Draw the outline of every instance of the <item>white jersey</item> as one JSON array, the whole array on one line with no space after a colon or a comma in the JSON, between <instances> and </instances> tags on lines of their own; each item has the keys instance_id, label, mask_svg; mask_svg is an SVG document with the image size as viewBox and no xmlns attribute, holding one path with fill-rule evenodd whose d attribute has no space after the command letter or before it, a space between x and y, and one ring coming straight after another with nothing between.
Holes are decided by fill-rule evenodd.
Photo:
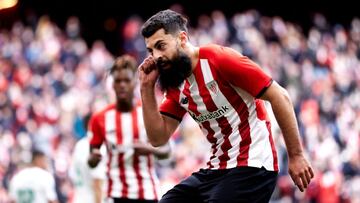
<instances>
[{"instance_id":1,"label":"white jersey","mask_svg":"<svg viewBox=\"0 0 360 203\"><path fill-rule=\"evenodd\" d=\"M14 175L15 176L11 179L10 186L10 195L13 200L18 203L48 203L48 201L52 201L57 200L57 197L55 189L55 182L54 178L51 173L38 167L32 167L23 169Z\"/></svg>"},{"instance_id":2,"label":"white jersey","mask_svg":"<svg viewBox=\"0 0 360 203\"><path fill-rule=\"evenodd\" d=\"M95 203L95 197L93 189L93 180L96 179L101 179L101 180L105 179L105 168L104 161L101 161L98 166L92 169L88 166L87 162L89 155L89 141L87 137L80 139L76 144L72 156L72 160L69 171L69 175L74 185L74 196L73 203ZM105 152L105 148L102 148L101 151L104 159Z\"/></svg>"}]
</instances>

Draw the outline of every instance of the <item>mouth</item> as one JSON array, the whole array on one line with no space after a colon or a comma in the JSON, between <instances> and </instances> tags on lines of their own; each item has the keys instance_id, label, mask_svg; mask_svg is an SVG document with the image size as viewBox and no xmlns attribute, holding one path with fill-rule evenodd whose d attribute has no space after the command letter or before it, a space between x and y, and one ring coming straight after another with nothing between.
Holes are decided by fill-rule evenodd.
<instances>
[{"instance_id":1,"label":"mouth","mask_svg":"<svg viewBox=\"0 0 360 203\"><path fill-rule=\"evenodd\" d=\"M161 69L165 70L170 68L171 63L167 61L159 61L158 63L157 61L157 66Z\"/></svg>"},{"instance_id":2,"label":"mouth","mask_svg":"<svg viewBox=\"0 0 360 203\"><path fill-rule=\"evenodd\" d=\"M119 91L118 93L117 91L117 96L122 98L127 97L127 92L125 91Z\"/></svg>"}]
</instances>

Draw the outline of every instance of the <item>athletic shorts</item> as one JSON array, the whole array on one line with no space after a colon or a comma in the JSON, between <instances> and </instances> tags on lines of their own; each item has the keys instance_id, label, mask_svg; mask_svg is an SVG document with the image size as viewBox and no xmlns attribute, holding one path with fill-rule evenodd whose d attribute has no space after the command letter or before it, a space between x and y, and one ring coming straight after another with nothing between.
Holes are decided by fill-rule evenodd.
<instances>
[{"instance_id":1,"label":"athletic shorts","mask_svg":"<svg viewBox=\"0 0 360 203\"><path fill-rule=\"evenodd\" d=\"M277 172L271 171L267 171L264 167L260 168L250 167L238 167L238 168L215 170L207 169L200 169L200 171L194 173L189 177L184 180L165 193L160 201L160 203L226 203L265 203L269 201L275 187L277 179Z\"/></svg>"},{"instance_id":2,"label":"athletic shorts","mask_svg":"<svg viewBox=\"0 0 360 203\"><path fill-rule=\"evenodd\" d=\"M119 198L106 198L108 199L104 202L107 203L156 203L159 201L155 200L139 200L135 199Z\"/></svg>"}]
</instances>

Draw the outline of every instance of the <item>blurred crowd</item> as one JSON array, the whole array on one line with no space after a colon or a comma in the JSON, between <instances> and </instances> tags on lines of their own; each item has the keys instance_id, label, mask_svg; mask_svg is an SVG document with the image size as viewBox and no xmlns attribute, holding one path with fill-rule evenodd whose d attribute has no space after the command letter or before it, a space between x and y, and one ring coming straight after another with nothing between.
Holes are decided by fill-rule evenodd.
<instances>
[{"instance_id":1,"label":"blurred crowd","mask_svg":"<svg viewBox=\"0 0 360 203\"><path fill-rule=\"evenodd\" d=\"M315 178L304 194L297 190L287 173L287 154L281 133L274 120L272 128L278 152L280 171L277 187L272 198L272 202L360 202L360 18L355 18L347 25L329 24L324 16L318 13L313 19L313 25L306 33L299 25L286 21L280 17L265 17L253 9L227 18L222 11L214 11L210 14L199 15L197 22L191 22L190 39L195 45L215 43L231 47L248 56L256 62L277 81L288 90L293 101L298 120L304 148L315 170ZM109 52L101 39L89 46L81 36L81 22L75 17L69 18L64 29L60 29L48 16L42 16L31 24L15 22L10 30L0 29L0 202L9 202L8 189L9 180L15 172L30 162L31 150L35 148L44 151L49 157L50 168L56 179L57 191L60 202L71 202L72 192L72 185L68 177L68 169L74 144L77 140L86 135L84 124L84 117L111 102L114 97L107 74L115 56ZM207 143L200 130L187 115L172 138L174 143L172 157L158 162L158 172L164 192L182 179L205 165L209 157ZM121 34L124 42L121 48L124 53L128 53L136 57L140 63L146 55L146 48L139 32L142 22L141 17L131 17L122 25ZM159 90L158 95L160 101L163 96Z\"/></svg>"}]
</instances>

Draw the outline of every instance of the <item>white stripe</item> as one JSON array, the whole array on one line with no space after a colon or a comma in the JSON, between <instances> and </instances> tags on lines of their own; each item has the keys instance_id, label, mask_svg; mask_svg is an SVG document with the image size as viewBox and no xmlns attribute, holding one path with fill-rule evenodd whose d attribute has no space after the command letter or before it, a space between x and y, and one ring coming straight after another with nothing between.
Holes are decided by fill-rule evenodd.
<instances>
[{"instance_id":1,"label":"white stripe","mask_svg":"<svg viewBox=\"0 0 360 203\"><path fill-rule=\"evenodd\" d=\"M230 103L220 90L217 85L217 89L216 95L209 90L211 97L218 109L225 105L229 106L229 111L223 116L226 118L232 129L232 132L228 139L230 140L231 147L228 151L228 155L230 159L227 162L227 168L233 168L237 166L237 157L239 154L239 145L241 138L238 132L238 127L240 123L240 118L237 113L234 107L231 107ZM201 59L201 69L204 76L204 81L207 83L214 81L214 79L207 59ZM220 148L224 141L224 135L222 135L221 131L214 131L219 133L216 135L222 138L217 140L219 141L218 147L217 156L220 156ZM212 123L217 123L215 119Z\"/></svg>"},{"instance_id":2,"label":"white stripe","mask_svg":"<svg viewBox=\"0 0 360 203\"><path fill-rule=\"evenodd\" d=\"M142 184L144 191L144 199L149 200L153 200L155 199L155 195L153 191L154 186L152 184L149 172L148 173L148 168L147 163L148 159L147 156L140 156L139 159L139 163L140 175L142 178ZM142 109L143 108L139 107L137 109L139 134L139 138L142 142L147 143L147 138L146 131L144 126L143 119Z\"/></svg>"},{"instance_id":3,"label":"white stripe","mask_svg":"<svg viewBox=\"0 0 360 203\"><path fill-rule=\"evenodd\" d=\"M107 111L105 114L105 127L106 135L105 137L107 145L109 146L110 152L112 155L112 157L110 165L110 173L109 173L112 180L112 190L110 194L110 196L115 197L120 197L122 188L122 186L121 182L119 178L118 161L118 153L114 152L112 149L112 145L116 145L117 141L116 134L116 113L115 109L114 109Z\"/></svg>"},{"instance_id":4,"label":"white stripe","mask_svg":"<svg viewBox=\"0 0 360 203\"><path fill-rule=\"evenodd\" d=\"M105 137L105 138L107 142L112 144L116 144L117 141L116 136L116 121L115 117L116 115L116 111L113 109L108 111L105 114L105 132L107 133Z\"/></svg>"},{"instance_id":5,"label":"white stripe","mask_svg":"<svg viewBox=\"0 0 360 203\"><path fill-rule=\"evenodd\" d=\"M274 170L273 163L273 157L272 153L271 144L269 141L269 133L265 121L262 121L257 118L256 105L254 97L253 97L245 91L237 87L233 87L244 101L248 108L249 114L248 122L249 122L251 141L252 139L249 149L249 153L248 164L249 166L260 167L264 166L268 170Z\"/></svg>"},{"instance_id":6,"label":"white stripe","mask_svg":"<svg viewBox=\"0 0 360 203\"><path fill-rule=\"evenodd\" d=\"M138 197L139 188L137 180L135 171L133 167L133 158L134 152L133 148L129 148L132 150L127 150L124 154L124 164L125 176L125 180L128 186L128 195L127 197L131 199L137 199ZM121 123L122 133L123 137L122 138L124 147L125 146L132 146L134 141L134 136L132 120L132 114L130 113L121 113Z\"/></svg>"},{"instance_id":7,"label":"white stripe","mask_svg":"<svg viewBox=\"0 0 360 203\"><path fill-rule=\"evenodd\" d=\"M200 95L198 85L193 74L188 78L190 85L190 95L196 105L197 109L197 111L201 113L208 112L206 108L205 102L204 102L202 97ZM223 142L223 137L221 134L221 130L216 121L214 122L209 122L210 124L210 128L215 132L214 136L217 141L216 142L216 149L217 147L216 157L209 161L214 168L215 169L219 168L219 162L220 164L219 155L223 154L219 144ZM205 129L202 125L202 130L205 135L209 133L206 128ZM211 150L213 150L212 147Z\"/></svg>"},{"instance_id":8,"label":"white stripe","mask_svg":"<svg viewBox=\"0 0 360 203\"><path fill-rule=\"evenodd\" d=\"M205 84L209 83L209 82L213 81L213 77L211 72L209 64L207 59L200 59L202 73L203 75Z\"/></svg>"}]
</instances>

